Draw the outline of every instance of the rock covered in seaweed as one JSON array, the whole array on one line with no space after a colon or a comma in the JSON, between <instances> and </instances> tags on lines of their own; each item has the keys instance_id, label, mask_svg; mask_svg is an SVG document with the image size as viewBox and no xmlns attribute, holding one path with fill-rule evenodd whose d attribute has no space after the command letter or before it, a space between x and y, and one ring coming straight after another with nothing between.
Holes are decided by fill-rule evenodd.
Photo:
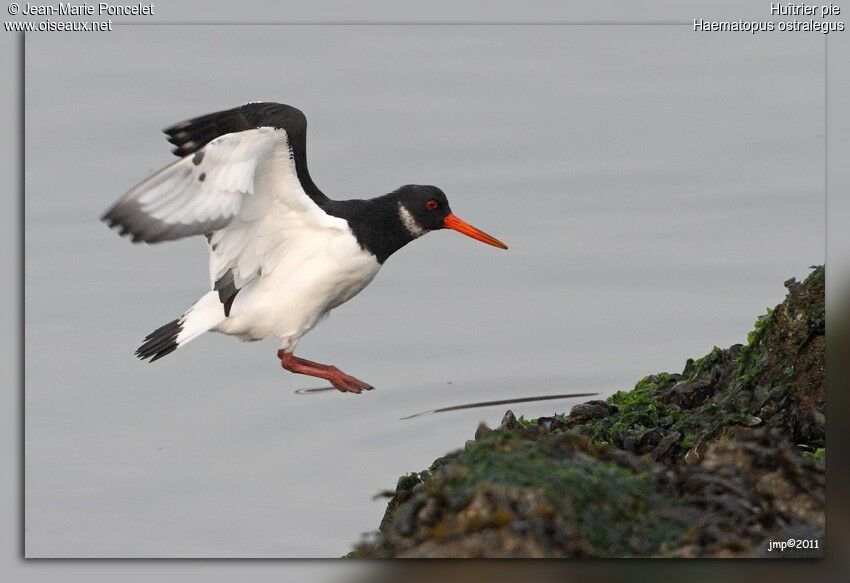
<instances>
[{"instance_id":1,"label":"rock covered in seaweed","mask_svg":"<svg viewBox=\"0 0 850 583\"><path fill-rule=\"evenodd\" d=\"M802 284L789 279L787 299L759 319L746 344L714 349L702 359L688 361L681 373L658 373L640 380L633 390L616 393L605 401L592 401L575 406L569 413L527 421L508 411L498 430L480 426L465 448L436 460L429 470L401 477L374 539L357 545L351 557L457 557L768 556L767 541L794 538L820 539L819 551L797 551L797 556L817 556L823 552L825 455L824 268L819 266Z\"/></svg>"}]
</instances>

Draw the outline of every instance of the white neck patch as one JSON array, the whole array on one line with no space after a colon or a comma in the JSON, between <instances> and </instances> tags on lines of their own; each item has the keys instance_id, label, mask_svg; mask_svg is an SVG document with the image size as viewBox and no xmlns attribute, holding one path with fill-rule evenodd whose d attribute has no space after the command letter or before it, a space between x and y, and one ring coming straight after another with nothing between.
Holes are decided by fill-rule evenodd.
<instances>
[{"instance_id":1,"label":"white neck patch","mask_svg":"<svg viewBox=\"0 0 850 583\"><path fill-rule=\"evenodd\" d=\"M403 204L399 201L399 216L408 232L414 237L419 237L425 234L426 230L421 227L415 220L413 216Z\"/></svg>"}]
</instances>

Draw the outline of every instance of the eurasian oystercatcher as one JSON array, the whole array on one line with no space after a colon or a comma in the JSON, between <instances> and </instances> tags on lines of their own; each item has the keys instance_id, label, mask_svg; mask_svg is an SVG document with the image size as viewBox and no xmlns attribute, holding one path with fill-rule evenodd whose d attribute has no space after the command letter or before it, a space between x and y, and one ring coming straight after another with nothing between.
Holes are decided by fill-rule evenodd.
<instances>
[{"instance_id":1,"label":"eurasian oystercatcher","mask_svg":"<svg viewBox=\"0 0 850 583\"><path fill-rule=\"evenodd\" d=\"M184 121L164 130L179 159L146 179L124 195L101 218L136 242L155 243L204 234L210 247L209 271L212 288L181 316L149 334L135 355L154 362L205 332L214 331L253 341L276 335L281 341L277 355L286 370L325 379L340 391L357 393L372 386L333 367L296 357L293 352L300 338L314 327L329 311L357 295L375 276L388 257L408 243L430 231L449 228L499 248L508 249L503 243L454 216L444 193L435 186L405 185L390 193L367 200L332 200L320 191L309 175L306 158L306 118L300 110L287 105L267 102L249 104Z\"/></svg>"}]
</instances>

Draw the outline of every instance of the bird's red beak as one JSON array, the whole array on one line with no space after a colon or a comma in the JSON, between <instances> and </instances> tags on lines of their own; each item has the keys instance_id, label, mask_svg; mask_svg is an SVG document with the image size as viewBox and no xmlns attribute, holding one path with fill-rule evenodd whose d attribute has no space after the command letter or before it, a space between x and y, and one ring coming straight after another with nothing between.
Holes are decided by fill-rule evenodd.
<instances>
[{"instance_id":1,"label":"bird's red beak","mask_svg":"<svg viewBox=\"0 0 850 583\"><path fill-rule=\"evenodd\" d=\"M493 246L503 249L509 249L505 244L488 234L476 228L455 216L454 214L450 214L444 218L444 227L459 232L472 238Z\"/></svg>"}]
</instances>

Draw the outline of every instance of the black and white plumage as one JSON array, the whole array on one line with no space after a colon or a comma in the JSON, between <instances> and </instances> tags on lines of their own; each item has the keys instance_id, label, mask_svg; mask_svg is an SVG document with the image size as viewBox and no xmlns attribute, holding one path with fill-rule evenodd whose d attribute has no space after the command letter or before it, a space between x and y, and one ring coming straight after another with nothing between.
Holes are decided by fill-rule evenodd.
<instances>
[{"instance_id":1,"label":"black and white plumage","mask_svg":"<svg viewBox=\"0 0 850 583\"><path fill-rule=\"evenodd\" d=\"M136 354L154 361L210 330L254 341L273 335L281 340L278 356L287 370L327 379L340 390L355 392L372 387L331 367L298 358L292 354L298 340L328 312L356 295L374 278L386 258L412 240L434 229L451 228L495 246L506 248L502 243L453 216L443 191L433 186L409 185L374 199L335 201L322 194L310 177L306 159L306 117L297 108L277 103L253 103L192 119L164 129L179 159L132 188L103 215L102 220L136 242L154 243L203 234L209 243L210 290L181 316L150 334Z\"/></svg>"}]
</instances>

